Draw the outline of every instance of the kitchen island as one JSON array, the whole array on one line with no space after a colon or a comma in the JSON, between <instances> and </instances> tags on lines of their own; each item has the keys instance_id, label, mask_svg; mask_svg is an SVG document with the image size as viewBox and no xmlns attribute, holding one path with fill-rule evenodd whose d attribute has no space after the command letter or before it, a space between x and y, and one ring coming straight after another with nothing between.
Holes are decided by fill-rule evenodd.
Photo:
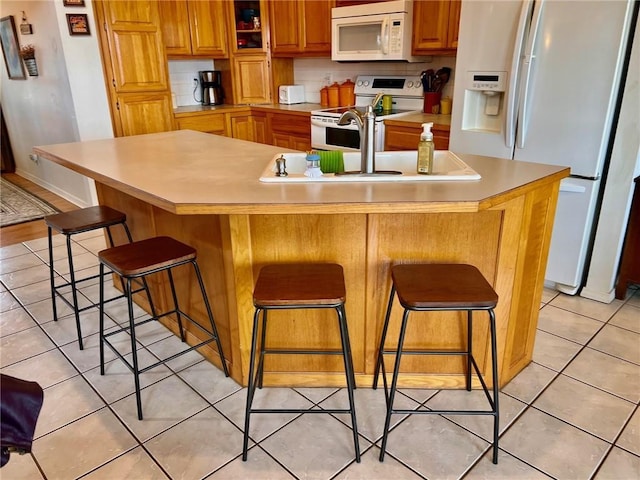
<instances>
[{"instance_id":1,"label":"kitchen island","mask_svg":"<svg viewBox=\"0 0 640 480\"><path fill-rule=\"evenodd\" d=\"M231 375L238 383L247 384L253 310L252 289L260 267L271 262L335 262L344 266L347 291L346 307L357 385L370 387L375 365L376 351L390 287L389 267L395 263L436 262L462 262L476 265L500 295L496 310L498 337L499 382L502 387L531 361L545 269L560 181L570 173L567 168L469 155L459 156L482 176L482 180L446 182L262 183L258 180L266 165L282 148L186 130L155 134L35 147L35 154L95 180L100 203L125 212L135 240L167 234L196 248ZM338 348L339 334L334 317L324 310L272 312L269 329L270 347ZM285 355L266 360L265 385L343 386L343 368L339 356ZM405 356L403 362L402 386L428 388L458 387L464 385L463 362L460 357ZM433 345L457 349L466 337L464 316L453 312L442 312L409 325L406 348ZM189 298L189 312L196 318L206 317L198 295L198 288L188 270L176 275L180 298ZM491 381L487 328L475 327L476 360ZM167 305L168 287L160 276L151 285L160 306ZM390 342L396 337L402 310L395 307L388 337ZM213 363L221 365L215 351L206 348L201 351ZM171 318L166 325L176 332Z\"/></svg>"}]
</instances>

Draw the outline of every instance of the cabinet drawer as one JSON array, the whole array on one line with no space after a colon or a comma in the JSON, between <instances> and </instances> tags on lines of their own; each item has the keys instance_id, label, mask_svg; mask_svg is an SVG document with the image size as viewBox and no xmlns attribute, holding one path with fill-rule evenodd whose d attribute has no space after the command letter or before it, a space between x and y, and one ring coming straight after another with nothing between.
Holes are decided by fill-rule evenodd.
<instances>
[{"instance_id":1,"label":"cabinet drawer","mask_svg":"<svg viewBox=\"0 0 640 480\"><path fill-rule=\"evenodd\" d=\"M293 134L307 136L310 138L311 133L310 130L310 116L306 116L283 114L273 114L271 117L271 128L272 132L278 132L286 134Z\"/></svg>"},{"instance_id":2,"label":"cabinet drawer","mask_svg":"<svg viewBox=\"0 0 640 480\"><path fill-rule=\"evenodd\" d=\"M419 125L414 128L394 126L387 126L385 130L385 150L389 151L396 150L416 150L418 145L422 129ZM447 150L449 145L449 132L446 130L441 130L436 127L432 128L434 144L436 150Z\"/></svg>"},{"instance_id":3,"label":"cabinet drawer","mask_svg":"<svg viewBox=\"0 0 640 480\"><path fill-rule=\"evenodd\" d=\"M223 135L227 135L227 128L224 114L218 113L219 114L199 115L177 118L178 129L189 129L209 133Z\"/></svg>"}]
</instances>

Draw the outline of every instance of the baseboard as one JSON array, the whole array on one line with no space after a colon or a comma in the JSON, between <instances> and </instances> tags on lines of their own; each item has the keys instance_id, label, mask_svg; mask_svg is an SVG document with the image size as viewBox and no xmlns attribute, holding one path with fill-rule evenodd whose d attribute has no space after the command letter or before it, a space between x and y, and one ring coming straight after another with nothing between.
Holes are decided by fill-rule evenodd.
<instances>
[{"instance_id":1,"label":"baseboard","mask_svg":"<svg viewBox=\"0 0 640 480\"><path fill-rule=\"evenodd\" d=\"M608 292L605 292L597 290L592 290L585 286L581 291L580 296L590 299L609 304L615 299L615 289Z\"/></svg>"},{"instance_id":2,"label":"baseboard","mask_svg":"<svg viewBox=\"0 0 640 480\"><path fill-rule=\"evenodd\" d=\"M88 204L83 200L73 195L71 195L67 192L49 183L44 181L40 178L20 169L16 169L15 173L20 176L48 190L62 198L82 208L93 206L90 204Z\"/></svg>"}]
</instances>

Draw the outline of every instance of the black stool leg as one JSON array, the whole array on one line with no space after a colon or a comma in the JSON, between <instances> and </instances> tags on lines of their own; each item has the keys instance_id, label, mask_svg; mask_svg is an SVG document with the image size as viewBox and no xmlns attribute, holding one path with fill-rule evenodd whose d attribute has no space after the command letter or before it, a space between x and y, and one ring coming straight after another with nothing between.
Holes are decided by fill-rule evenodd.
<instances>
[{"instance_id":1,"label":"black stool leg","mask_svg":"<svg viewBox=\"0 0 640 480\"><path fill-rule=\"evenodd\" d=\"M404 312L399 336L391 386L388 397L387 409L380 454L379 459L382 463L384 459L390 424L393 407L393 403L396 390L402 351L404 340L407 322L409 314L409 310L405 309Z\"/></svg>"},{"instance_id":2,"label":"black stool leg","mask_svg":"<svg viewBox=\"0 0 640 480\"><path fill-rule=\"evenodd\" d=\"M52 228L48 226L48 239L49 261L50 279L52 302L53 316L53 320L56 321L58 320L57 312L56 299L56 290L54 276L53 251L52 232Z\"/></svg>"},{"instance_id":3,"label":"black stool leg","mask_svg":"<svg viewBox=\"0 0 640 480\"><path fill-rule=\"evenodd\" d=\"M168 276L175 310L175 312L177 319L181 341L184 342L186 341L184 331L181 314L180 310L172 273L171 268L167 269Z\"/></svg>"},{"instance_id":4,"label":"black stool leg","mask_svg":"<svg viewBox=\"0 0 640 480\"><path fill-rule=\"evenodd\" d=\"M358 434L355 407L355 401L353 391L355 387L355 378L349 342L344 306L341 305L336 308L340 330L344 364L351 417L356 462L360 464L360 456Z\"/></svg>"},{"instance_id":5,"label":"black stool leg","mask_svg":"<svg viewBox=\"0 0 640 480\"><path fill-rule=\"evenodd\" d=\"M488 310L490 318L490 327L492 355L493 392L493 406L494 412L493 458L492 460L494 464L498 464L498 449L499 427L499 396L498 387L499 383L498 379L497 356L497 340L495 314L492 308Z\"/></svg>"},{"instance_id":6,"label":"black stool leg","mask_svg":"<svg viewBox=\"0 0 640 480\"><path fill-rule=\"evenodd\" d=\"M80 350L83 350L83 342L82 338L80 318L76 286L75 273L73 263L72 251L71 242L71 236L66 234L66 243L68 256L68 260L70 271L70 281L72 296L75 319L77 328L77 332L79 347Z\"/></svg>"},{"instance_id":7,"label":"black stool leg","mask_svg":"<svg viewBox=\"0 0 640 480\"><path fill-rule=\"evenodd\" d=\"M255 368L255 358L257 343L259 318L260 312L267 313L257 306L254 314L252 338L250 358L250 366L248 380L245 416L245 420L243 442L243 452L242 457L243 461L247 461L247 456L249 433L251 407L255 388L254 370Z\"/></svg>"},{"instance_id":8,"label":"black stool leg","mask_svg":"<svg viewBox=\"0 0 640 480\"><path fill-rule=\"evenodd\" d=\"M467 391L471 391L472 359L472 311L468 309L467 314L467 353L466 358L467 362L466 383L466 387Z\"/></svg>"},{"instance_id":9,"label":"black stool leg","mask_svg":"<svg viewBox=\"0 0 640 480\"><path fill-rule=\"evenodd\" d=\"M262 327L261 332L260 351L258 365L257 369L256 380L257 388L263 389L263 385L264 363L266 347L266 339L267 323L268 309L262 309Z\"/></svg>"},{"instance_id":10,"label":"black stool leg","mask_svg":"<svg viewBox=\"0 0 640 480\"><path fill-rule=\"evenodd\" d=\"M136 343L135 328L132 293L132 282L131 278L126 278L126 287L125 294L127 299L129 318L130 334L131 338L132 358L133 369L136 398L138 418L139 420L143 420L140 384L139 375L139 369Z\"/></svg>"},{"instance_id":11,"label":"black stool leg","mask_svg":"<svg viewBox=\"0 0 640 480\"><path fill-rule=\"evenodd\" d=\"M210 323L211 324L212 332L214 336L225 375L227 378L229 375L228 368L225 359L219 335L215 323L214 318L205 289L204 284L200 270L196 261L191 262L193 266L198 280Z\"/></svg>"},{"instance_id":12,"label":"black stool leg","mask_svg":"<svg viewBox=\"0 0 640 480\"><path fill-rule=\"evenodd\" d=\"M99 268L99 272L101 280L99 286L99 346L100 368L100 374L103 375L105 374L104 363L104 300L105 302L104 282L101 281L104 275L104 264L100 261Z\"/></svg>"},{"instance_id":13,"label":"black stool leg","mask_svg":"<svg viewBox=\"0 0 640 480\"><path fill-rule=\"evenodd\" d=\"M381 367L383 371L383 376L385 376L384 367L384 352L384 346L386 338L390 316L394 298L395 294L395 286L392 282L392 285L388 303L379 347L377 360L375 369L373 385L373 389L377 389L378 378L379 376ZM386 382L386 376L383 380ZM386 390L386 384L385 382L385 392Z\"/></svg>"}]
</instances>

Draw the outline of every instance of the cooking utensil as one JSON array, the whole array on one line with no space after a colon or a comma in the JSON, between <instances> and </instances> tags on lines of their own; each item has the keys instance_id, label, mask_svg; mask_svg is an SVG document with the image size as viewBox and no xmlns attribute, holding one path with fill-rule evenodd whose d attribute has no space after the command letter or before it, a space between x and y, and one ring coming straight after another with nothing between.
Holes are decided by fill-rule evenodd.
<instances>
[{"instance_id":1,"label":"cooking utensil","mask_svg":"<svg viewBox=\"0 0 640 480\"><path fill-rule=\"evenodd\" d=\"M447 67L443 67L436 72L435 77L433 88L433 91L437 92L441 92L445 85L448 81L450 77L451 72L451 68Z\"/></svg>"},{"instance_id":2,"label":"cooking utensil","mask_svg":"<svg viewBox=\"0 0 640 480\"><path fill-rule=\"evenodd\" d=\"M434 75L434 71L433 69L429 69L422 72L421 73L421 80L423 87L423 92L427 92L432 91Z\"/></svg>"}]
</instances>

